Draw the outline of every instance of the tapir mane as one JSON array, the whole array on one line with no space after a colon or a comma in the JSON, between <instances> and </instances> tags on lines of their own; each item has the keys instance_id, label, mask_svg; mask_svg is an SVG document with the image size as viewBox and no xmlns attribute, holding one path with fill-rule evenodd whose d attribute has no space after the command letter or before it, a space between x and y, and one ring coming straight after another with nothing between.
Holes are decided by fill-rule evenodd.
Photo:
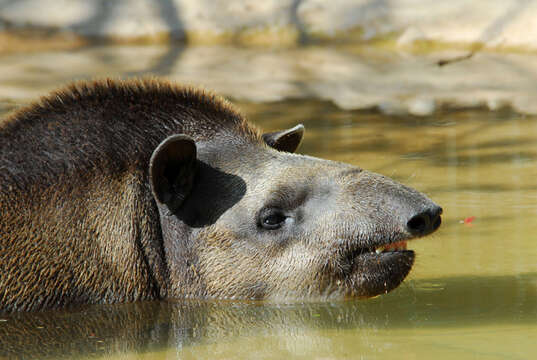
<instances>
[{"instance_id":1,"label":"tapir mane","mask_svg":"<svg viewBox=\"0 0 537 360\"><path fill-rule=\"evenodd\" d=\"M204 90L176 85L166 81L150 78L119 81L107 79L90 82L75 82L42 98L38 101L15 112L0 122L0 182L16 184L35 183L31 178L41 178L39 182L49 183L57 174L81 173L94 168L109 168L113 172L132 167L133 162L145 168L153 150L167 136L178 133L185 133L197 141L210 139L220 133L235 133L245 141L260 141L260 135L231 104L222 98Z\"/></svg>"}]
</instances>

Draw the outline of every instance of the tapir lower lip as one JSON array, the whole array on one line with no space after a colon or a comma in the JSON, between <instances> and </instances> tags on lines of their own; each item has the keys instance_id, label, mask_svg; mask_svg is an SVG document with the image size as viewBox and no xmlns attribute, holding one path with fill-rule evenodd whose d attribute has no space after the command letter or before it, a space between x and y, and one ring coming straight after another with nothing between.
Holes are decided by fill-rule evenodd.
<instances>
[{"instance_id":1,"label":"tapir lower lip","mask_svg":"<svg viewBox=\"0 0 537 360\"><path fill-rule=\"evenodd\" d=\"M344 283L346 295L350 297L371 297L386 293L394 289L401 284L410 271L413 265L415 257L415 253L410 250L397 250L378 253L368 251L359 254L354 258L351 266L345 277Z\"/></svg>"}]
</instances>

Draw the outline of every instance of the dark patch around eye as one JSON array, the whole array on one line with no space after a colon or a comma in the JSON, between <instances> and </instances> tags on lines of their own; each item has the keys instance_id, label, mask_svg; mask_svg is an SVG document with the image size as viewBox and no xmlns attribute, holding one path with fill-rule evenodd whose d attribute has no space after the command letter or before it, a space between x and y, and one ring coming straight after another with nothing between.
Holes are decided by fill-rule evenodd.
<instances>
[{"instance_id":1,"label":"dark patch around eye","mask_svg":"<svg viewBox=\"0 0 537 360\"><path fill-rule=\"evenodd\" d=\"M297 189L290 186L280 186L278 189L272 192L268 201L266 205L268 209L269 208L278 208L286 210L293 210L305 203L311 192L311 190L304 187L301 189Z\"/></svg>"}]
</instances>

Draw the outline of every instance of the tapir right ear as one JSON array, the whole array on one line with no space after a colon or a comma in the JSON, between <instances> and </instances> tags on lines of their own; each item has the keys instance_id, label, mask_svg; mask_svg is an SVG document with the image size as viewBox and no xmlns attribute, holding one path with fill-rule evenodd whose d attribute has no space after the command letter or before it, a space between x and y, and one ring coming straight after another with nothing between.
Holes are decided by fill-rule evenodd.
<instances>
[{"instance_id":1,"label":"tapir right ear","mask_svg":"<svg viewBox=\"0 0 537 360\"><path fill-rule=\"evenodd\" d=\"M196 146L194 140L186 135L181 134L179 135L173 135L164 140L155 150L152 155L150 160L149 171L150 183L153 195L158 202L166 205L173 213L179 208L192 189L196 167Z\"/></svg>"},{"instance_id":2,"label":"tapir right ear","mask_svg":"<svg viewBox=\"0 0 537 360\"><path fill-rule=\"evenodd\" d=\"M294 153L301 143L304 132L304 126L300 124L290 129L270 133L262 134L263 139L267 145L279 151Z\"/></svg>"}]
</instances>

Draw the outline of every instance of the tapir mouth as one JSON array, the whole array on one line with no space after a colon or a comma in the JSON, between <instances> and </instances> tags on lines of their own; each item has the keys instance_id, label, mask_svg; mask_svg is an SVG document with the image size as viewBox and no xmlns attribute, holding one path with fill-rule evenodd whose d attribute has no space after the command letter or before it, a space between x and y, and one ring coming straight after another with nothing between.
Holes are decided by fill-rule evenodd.
<instances>
[{"instance_id":1,"label":"tapir mouth","mask_svg":"<svg viewBox=\"0 0 537 360\"><path fill-rule=\"evenodd\" d=\"M371 297L386 293L398 287L410 271L413 265L415 257L415 253L411 250L407 250L407 240L401 240L401 241L388 243L369 247L358 247L353 249L349 249L342 255L341 262L342 279L343 291L346 297L360 297L364 298Z\"/></svg>"},{"instance_id":2,"label":"tapir mouth","mask_svg":"<svg viewBox=\"0 0 537 360\"><path fill-rule=\"evenodd\" d=\"M351 260L360 255L370 253L380 254L384 252L392 252L403 251L407 249L407 240L400 240L402 241L388 243L374 246L364 247L358 247L353 249L349 249L346 255Z\"/></svg>"},{"instance_id":3,"label":"tapir mouth","mask_svg":"<svg viewBox=\"0 0 537 360\"><path fill-rule=\"evenodd\" d=\"M407 249L407 240L428 235L437 230L441 223L442 208L435 206L412 217L407 223L405 232L396 232L387 237L378 236L380 232L363 241L352 241L346 244L344 251L340 251L340 258L339 267L336 271L343 276L338 279L339 291L350 297L372 297L391 291L401 284L410 271L414 263L415 255L413 251Z\"/></svg>"}]
</instances>

